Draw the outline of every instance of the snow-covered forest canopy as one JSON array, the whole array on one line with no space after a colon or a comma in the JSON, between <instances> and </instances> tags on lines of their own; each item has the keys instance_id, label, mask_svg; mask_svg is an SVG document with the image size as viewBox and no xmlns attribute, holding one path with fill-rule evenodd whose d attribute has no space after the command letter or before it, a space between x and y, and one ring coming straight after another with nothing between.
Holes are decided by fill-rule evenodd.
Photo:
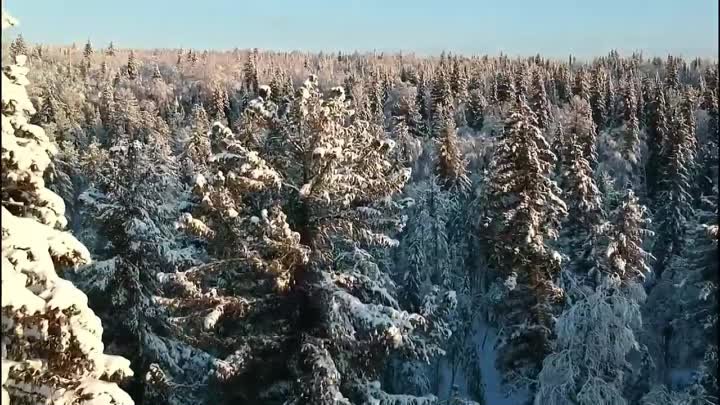
<instances>
[{"instance_id":1,"label":"snow-covered forest canopy","mask_svg":"<svg viewBox=\"0 0 720 405\"><path fill-rule=\"evenodd\" d=\"M26 43L21 30L2 46L2 404L135 405L249 404L294 405L698 405L718 404L718 82L718 61L610 53L590 60L495 56L279 52L255 50L133 49L89 42L65 47ZM3 10L3 30L17 23Z\"/></svg>"}]
</instances>

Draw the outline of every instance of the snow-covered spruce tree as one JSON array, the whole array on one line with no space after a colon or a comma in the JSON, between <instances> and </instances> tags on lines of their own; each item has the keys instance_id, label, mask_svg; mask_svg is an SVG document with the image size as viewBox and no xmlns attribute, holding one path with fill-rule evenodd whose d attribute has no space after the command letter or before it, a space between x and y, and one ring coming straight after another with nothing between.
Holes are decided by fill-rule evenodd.
<instances>
[{"instance_id":1,"label":"snow-covered spruce tree","mask_svg":"<svg viewBox=\"0 0 720 405\"><path fill-rule=\"evenodd\" d=\"M455 216L459 214L459 200L455 194L441 189L438 176L433 176L428 179L414 184L407 190L407 196L415 202L407 211L409 220L399 246L399 259L396 264L401 286L401 304L410 311L420 312L443 303L437 301L443 298L452 299L456 294L451 290L457 283L458 272L462 267L460 250L456 240L450 240L453 236L449 227ZM393 391L421 395L430 393L439 395L440 369L444 356L433 357L431 365L421 359L413 359L407 360L397 359L391 363L389 368ZM449 322L457 318L454 305L448 306L451 302L445 302L443 306L442 317L435 321L444 323L443 333L437 337L447 348L449 335L445 331L453 331Z\"/></svg>"},{"instance_id":2,"label":"snow-covered spruce tree","mask_svg":"<svg viewBox=\"0 0 720 405\"><path fill-rule=\"evenodd\" d=\"M452 107L442 103L441 103L433 107L433 115L431 121L431 137L435 139L441 139L446 128L455 128L455 122L452 117L453 111Z\"/></svg>"},{"instance_id":3,"label":"snow-covered spruce tree","mask_svg":"<svg viewBox=\"0 0 720 405\"><path fill-rule=\"evenodd\" d=\"M667 115L667 105L665 95L665 91L660 80L656 75L654 91L654 95L649 106L647 138L648 157L645 169L646 186L648 191L648 197L653 199L661 188L662 177L661 176L662 171L666 164L665 154L667 154L666 145L670 135Z\"/></svg>"},{"instance_id":4,"label":"snow-covered spruce tree","mask_svg":"<svg viewBox=\"0 0 720 405\"><path fill-rule=\"evenodd\" d=\"M607 113L606 127L612 127L616 121L617 108L615 88L612 75L609 75L606 81L605 96L605 101L604 99L606 115Z\"/></svg>"},{"instance_id":5,"label":"snow-covered spruce tree","mask_svg":"<svg viewBox=\"0 0 720 405\"><path fill-rule=\"evenodd\" d=\"M459 148L457 132L453 126L446 126L441 132L437 144L437 158L435 171L444 189L450 191L462 193L468 189L470 185L470 181L467 175L467 163L463 157Z\"/></svg>"},{"instance_id":6,"label":"snow-covered spruce tree","mask_svg":"<svg viewBox=\"0 0 720 405\"><path fill-rule=\"evenodd\" d=\"M538 127L542 130L546 129L549 123L550 117L550 107L544 83L544 79L541 73L541 70L537 68L533 70L532 79L532 93L530 99L531 107L537 118Z\"/></svg>"},{"instance_id":7,"label":"snow-covered spruce tree","mask_svg":"<svg viewBox=\"0 0 720 405\"><path fill-rule=\"evenodd\" d=\"M515 97L516 90L513 78L512 73L507 71L500 71L496 73L497 91L497 100L502 103L508 102L512 102Z\"/></svg>"},{"instance_id":8,"label":"snow-covered spruce tree","mask_svg":"<svg viewBox=\"0 0 720 405\"><path fill-rule=\"evenodd\" d=\"M113 116L115 108L115 104L113 88L109 85L106 85L102 91L100 100L98 108L99 109L100 117L104 127L107 129L111 129L111 117Z\"/></svg>"},{"instance_id":9,"label":"snow-covered spruce tree","mask_svg":"<svg viewBox=\"0 0 720 405\"><path fill-rule=\"evenodd\" d=\"M87 214L92 214L92 219L85 223L98 228L105 237L105 246L95 248L96 253L102 260L95 262L77 278L80 286L90 295L93 304L106 326L106 339L131 360L138 374L133 390L136 397L156 403L181 404L195 403L202 390L197 387L206 376L210 357L169 337L170 324L152 297L158 294L156 275L160 269L166 271L181 270L197 263L198 254L179 238L171 225L179 213L179 206L170 202L182 201L177 166L170 153L169 134L157 131L148 123L142 126L153 131L149 136L120 134L107 151L90 147L91 153L85 156L87 176L92 187L81 196ZM158 371L164 375L162 382L148 379L147 373L155 362Z\"/></svg>"},{"instance_id":10,"label":"snow-covered spruce tree","mask_svg":"<svg viewBox=\"0 0 720 405\"><path fill-rule=\"evenodd\" d=\"M89 59L94 53L94 51L91 43L89 39L88 41L85 45L83 52L83 55L85 59Z\"/></svg>"},{"instance_id":11,"label":"snow-covered spruce tree","mask_svg":"<svg viewBox=\"0 0 720 405\"><path fill-rule=\"evenodd\" d=\"M138 73L138 68L136 59L133 51L131 50L128 57L127 66L127 71L126 69L128 79L133 80L137 79Z\"/></svg>"},{"instance_id":12,"label":"snow-covered spruce tree","mask_svg":"<svg viewBox=\"0 0 720 405\"><path fill-rule=\"evenodd\" d=\"M10 56L14 60L17 56L24 55L28 55L28 49L22 34L18 34L14 41L10 44L9 48Z\"/></svg>"},{"instance_id":13,"label":"snow-covered spruce tree","mask_svg":"<svg viewBox=\"0 0 720 405\"><path fill-rule=\"evenodd\" d=\"M213 84L211 92L211 102L209 110L209 116L213 121L228 122L227 116L227 112L229 112L229 100L227 91L217 82Z\"/></svg>"},{"instance_id":14,"label":"snow-covered spruce tree","mask_svg":"<svg viewBox=\"0 0 720 405\"><path fill-rule=\"evenodd\" d=\"M596 67L593 71L592 77L593 83L590 93L590 103L592 111L592 115L595 125L598 130L604 129L607 122L606 99L606 95L605 93L607 89L606 81L608 80L606 71L600 67Z\"/></svg>"},{"instance_id":15,"label":"snow-covered spruce tree","mask_svg":"<svg viewBox=\"0 0 720 405\"><path fill-rule=\"evenodd\" d=\"M705 70L704 75L704 79L705 85L701 92L702 94L702 100L700 104L701 109L709 110L713 102L713 97L717 97L719 89L718 86L718 71L717 66L708 66Z\"/></svg>"},{"instance_id":16,"label":"snow-covered spruce tree","mask_svg":"<svg viewBox=\"0 0 720 405\"><path fill-rule=\"evenodd\" d=\"M480 90L472 90L470 93L468 104L465 112L468 125L474 130L478 131L482 130L485 116L485 109L487 106L487 102L482 94Z\"/></svg>"},{"instance_id":17,"label":"snow-covered spruce tree","mask_svg":"<svg viewBox=\"0 0 720 405\"><path fill-rule=\"evenodd\" d=\"M259 84L258 80L257 57L258 53L256 48L248 55L248 59L243 67L243 73L244 79L245 89L252 94L256 95L258 90Z\"/></svg>"},{"instance_id":18,"label":"snow-covered spruce tree","mask_svg":"<svg viewBox=\"0 0 720 405\"><path fill-rule=\"evenodd\" d=\"M570 75L568 69L566 65L560 65L555 69L553 77L555 90L558 99L558 103L568 102L572 96L572 92L570 82Z\"/></svg>"},{"instance_id":19,"label":"snow-covered spruce tree","mask_svg":"<svg viewBox=\"0 0 720 405\"><path fill-rule=\"evenodd\" d=\"M446 112L448 116L452 116L453 106L453 94L446 66L440 64L436 69L432 84L431 95L431 109L430 113L433 122L433 126L437 125L436 118L443 116L440 113L441 110Z\"/></svg>"},{"instance_id":20,"label":"snow-covered spruce tree","mask_svg":"<svg viewBox=\"0 0 720 405\"><path fill-rule=\"evenodd\" d=\"M627 164L626 169L631 177L636 173L638 164L640 159L639 153L640 141L640 131L636 105L637 101L635 93L635 86L629 79L625 84L623 99L623 119L624 123L621 131L620 152Z\"/></svg>"},{"instance_id":21,"label":"snow-covered spruce tree","mask_svg":"<svg viewBox=\"0 0 720 405\"><path fill-rule=\"evenodd\" d=\"M427 104L427 83L424 72L422 70L418 80L415 102L417 106L418 112L421 117L421 124L422 122L421 132L426 130L426 124L429 120L430 116L429 110Z\"/></svg>"},{"instance_id":22,"label":"snow-covered spruce tree","mask_svg":"<svg viewBox=\"0 0 720 405\"><path fill-rule=\"evenodd\" d=\"M87 305L87 297L71 283L58 275L55 269L69 269L90 261L89 253L85 247L67 232L62 231L66 224L62 199L45 187L43 176L57 150L41 128L28 123L28 115L35 112L26 92L27 78L26 57L18 54L15 65L3 67L2 80L2 343L2 403L131 405L133 400L113 382L132 375L128 360L103 353L101 322ZM16 23L3 9L2 30Z\"/></svg>"},{"instance_id":23,"label":"snow-covered spruce tree","mask_svg":"<svg viewBox=\"0 0 720 405\"><path fill-rule=\"evenodd\" d=\"M679 79L678 58L668 55L667 61L665 65L665 83L667 87L673 89L677 90L680 84Z\"/></svg>"},{"instance_id":24,"label":"snow-covered spruce tree","mask_svg":"<svg viewBox=\"0 0 720 405\"><path fill-rule=\"evenodd\" d=\"M657 259L654 269L657 278L661 278L667 261L673 255L680 254L683 247L684 233L689 218L693 215L692 199L692 167L695 157L694 123L691 116L693 112L680 109L673 116L671 121L672 131L668 132L667 140L664 146L664 165L661 169L661 178L659 198L660 202L657 216L659 225L654 248L654 253Z\"/></svg>"},{"instance_id":25,"label":"snow-covered spruce tree","mask_svg":"<svg viewBox=\"0 0 720 405\"><path fill-rule=\"evenodd\" d=\"M576 133L571 133L567 140L568 147L564 159L562 181L566 203L568 207L568 215L560 234L560 244L564 246L564 251L569 257L569 265L576 279L593 278L598 269L597 256L593 253L600 241L600 227L603 223L604 217L601 194L594 180L594 173L590 162L592 158L586 157L585 146ZM587 105L587 103L575 97L573 101ZM589 116L585 116L585 120L590 121L591 129L593 124Z\"/></svg>"},{"instance_id":26,"label":"snow-covered spruce tree","mask_svg":"<svg viewBox=\"0 0 720 405\"><path fill-rule=\"evenodd\" d=\"M590 79L587 71L585 68L581 68L578 72L575 73L574 81L572 90L572 94L579 97L584 100L589 102L591 97L590 96L591 90Z\"/></svg>"},{"instance_id":27,"label":"snow-covered spruce tree","mask_svg":"<svg viewBox=\"0 0 720 405\"><path fill-rule=\"evenodd\" d=\"M491 176L487 185L490 217L487 224L486 235L478 235L489 239L489 257L494 269L503 276L506 293L496 305L504 326L498 364L508 378L516 375L534 377L538 372L544 356L549 352L554 305L563 299L563 292L554 283L560 268L560 255L547 244L557 237L560 222L566 214L566 206L559 196L562 192L550 176L556 159L536 123L535 116L523 97L518 97L506 121L501 141L491 164Z\"/></svg>"},{"instance_id":28,"label":"snow-covered spruce tree","mask_svg":"<svg viewBox=\"0 0 720 405\"><path fill-rule=\"evenodd\" d=\"M160 71L159 65L157 63L154 65L152 79L155 80L162 80L163 78L163 77Z\"/></svg>"},{"instance_id":29,"label":"snow-covered spruce tree","mask_svg":"<svg viewBox=\"0 0 720 405\"><path fill-rule=\"evenodd\" d=\"M384 99L383 90L381 78L379 72L375 72L367 82L365 86L369 101L369 110L375 120L379 123L383 123Z\"/></svg>"},{"instance_id":30,"label":"snow-covered spruce tree","mask_svg":"<svg viewBox=\"0 0 720 405\"><path fill-rule=\"evenodd\" d=\"M520 95L527 99L530 97L530 90L531 78L529 74L529 68L525 63L521 63L515 67L513 76L515 93L516 95Z\"/></svg>"},{"instance_id":31,"label":"snow-covered spruce tree","mask_svg":"<svg viewBox=\"0 0 720 405\"><path fill-rule=\"evenodd\" d=\"M392 116L397 119L402 119L409 131L413 136L420 137L424 136L422 118L419 112L416 104L413 98L406 94L402 94L393 105L390 112Z\"/></svg>"},{"instance_id":32,"label":"snow-covered spruce tree","mask_svg":"<svg viewBox=\"0 0 720 405\"><path fill-rule=\"evenodd\" d=\"M638 79L636 84L637 90L637 96L635 105L636 107L636 115L638 119L639 125L641 128L645 128L647 126L646 115L646 105L647 97L646 92L648 92L649 85L647 77L643 76L639 81Z\"/></svg>"},{"instance_id":33,"label":"snow-covered spruce tree","mask_svg":"<svg viewBox=\"0 0 720 405\"><path fill-rule=\"evenodd\" d=\"M113 43L112 40L109 44L107 49L106 50L106 54L109 56L115 56L115 48Z\"/></svg>"},{"instance_id":34,"label":"snow-covered spruce tree","mask_svg":"<svg viewBox=\"0 0 720 405\"><path fill-rule=\"evenodd\" d=\"M632 369L626 357L631 351L641 349L636 335L642 326L640 305L645 299L644 289L639 283L650 270L647 260L651 256L642 249L643 238L652 234L645 227L647 223L644 206L640 206L632 191L628 191L624 202L614 213L605 255L595 258L603 272L600 284L591 283L589 289L583 287L588 285L579 279L570 295L580 297L558 319L555 330L557 338L553 343L554 351L544 360L542 370L539 375L539 387L534 404L553 405L561 404L586 405L596 404L611 405L624 405L628 403L623 393L628 372Z\"/></svg>"},{"instance_id":35,"label":"snow-covered spruce tree","mask_svg":"<svg viewBox=\"0 0 720 405\"><path fill-rule=\"evenodd\" d=\"M459 104L466 102L468 98L468 76L467 71L465 67L460 65L458 59L454 59L453 66L450 79L451 83L451 87L453 92L453 97L455 101Z\"/></svg>"},{"instance_id":36,"label":"snow-covered spruce tree","mask_svg":"<svg viewBox=\"0 0 720 405\"><path fill-rule=\"evenodd\" d=\"M639 203L638 199L632 190L628 190L623 201L612 214L612 223L608 234L609 242L607 253L609 271L617 274L622 280L633 279L642 279L650 272L649 261L654 257L643 249L643 243L647 237L653 236L653 232L648 229L650 221L647 217L647 208Z\"/></svg>"},{"instance_id":37,"label":"snow-covered spruce tree","mask_svg":"<svg viewBox=\"0 0 720 405\"><path fill-rule=\"evenodd\" d=\"M717 215L717 194L703 200L702 208L698 210L696 215L687 222L686 239L691 241L680 255L674 255L668 262L664 277L651 293L652 304L667 309L658 315L656 311L648 311L654 318L654 323L649 326L656 337L663 337L656 362L662 367L662 383L668 384L671 380L670 370L680 364L693 369L694 377L686 387L680 387L681 392L675 392L671 395L691 395L696 397L699 404L714 403L718 397L717 362L717 342L718 296L718 268L717 245L718 238Z\"/></svg>"},{"instance_id":38,"label":"snow-covered spruce tree","mask_svg":"<svg viewBox=\"0 0 720 405\"><path fill-rule=\"evenodd\" d=\"M713 194L713 187L718 183L712 179L717 179L720 161L719 144L720 130L720 111L717 94L714 91L711 96L707 110L708 117L707 124L707 134L705 138L698 137L698 144L703 146L699 147L698 156L698 166L697 170L699 179L698 183L699 195L709 195Z\"/></svg>"},{"instance_id":39,"label":"snow-covered spruce tree","mask_svg":"<svg viewBox=\"0 0 720 405\"><path fill-rule=\"evenodd\" d=\"M575 141L580 146L582 155L588 162L593 171L598 164L597 141L597 131L593 121L591 108L589 103L575 95L570 101L570 105L569 116L563 126L565 137L575 137ZM564 163L567 159L566 155L569 149L560 149L561 155L557 157ZM566 139L560 143L567 148L572 148L573 143L570 139Z\"/></svg>"},{"instance_id":40,"label":"snow-covered spruce tree","mask_svg":"<svg viewBox=\"0 0 720 405\"><path fill-rule=\"evenodd\" d=\"M422 153L422 144L420 140L410 133L410 129L406 122L405 117L394 117L391 135L391 139L396 142L398 150L399 158L403 165L410 167L412 167Z\"/></svg>"},{"instance_id":41,"label":"snow-covered spruce tree","mask_svg":"<svg viewBox=\"0 0 720 405\"><path fill-rule=\"evenodd\" d=\"M545 359L542 370L539 375L539 388L535 398L535 405L624 405L629 403L623 396L624 377L631 364L625 358L638 345L636 332L642 324L638 299L632 295L638 293L641 300L644 293L641 286L633 283L631 287L624 287L620 277L613 273L606 277L602 285L566 310L558 319L555 330L557 338L554 342L554 352Z\"/></svg>"},{"instance_id":42,"label":"snow-covered spruce tree","mask_svg":"<svg viewBox=\"0 0 720 405\"><path fill-rule=\"evenodd\" d=\"M198 212L181 220L184 227L209 237L216 262L165 278L176 283L184 293L170 301L180 312L186 338L200 346L212 347L220 361L214 374L226 401L241 400L271 404L350 404L363 398L390 399L372 384L390 352L426 360L442 351L426 335L434 330L431 312L426 317L401 311L394 294L394 284L373 259L374 246L387 247L397 243L385 234L403 224L393 213L402 207L391 199L410 177L408 171L392 162L393 144L379 127L362 120L353 120L342 88L334 88L326 98L319 93L314 77L301 87L286 119L254 137L237 137L217 123L213 128L212 177L198 177L196 188L202 199ZM275 136L283 141L283 148L265 147L262 156L248 147L259 148Z\"/></svg>"},{"instance_id":43,"label":"snow-covered spruce tree","mask_svg":"<svg viewBox=\"0 0 720 405\"><path fill-rule=\"evenodd\" d=\"M196 173L203 173L208 159L210 156L210 141L208 137L209 123L207 113L202 105L194 105L191 114L191 123L189 137L184 146L180 159L182 166L182 171L186 181L189 183Z\"/></svg>"}]
</instances>

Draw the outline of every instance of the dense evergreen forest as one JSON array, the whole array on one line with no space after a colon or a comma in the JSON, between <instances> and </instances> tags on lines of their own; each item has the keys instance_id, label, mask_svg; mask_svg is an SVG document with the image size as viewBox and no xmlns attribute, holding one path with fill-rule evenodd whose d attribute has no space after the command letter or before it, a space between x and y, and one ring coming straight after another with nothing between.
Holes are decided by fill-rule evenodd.
<instances>
[{"instance_id":1,"label":"dense evergreen forest","mask_svg":"<svg viewBox=\"0 0 720 405\"><path fill-rule=\"evenodd\" d=\"M127 405L257 404L276 405L702 405L718 403L717 354L718 61L610 53L591 60L496 56L276 52L255 50L122 49L110 43L60 47L26 43L20 33L2 45L2 404ZM15 22L3 11L3 30Z\"/></svg>"}]
</instances>

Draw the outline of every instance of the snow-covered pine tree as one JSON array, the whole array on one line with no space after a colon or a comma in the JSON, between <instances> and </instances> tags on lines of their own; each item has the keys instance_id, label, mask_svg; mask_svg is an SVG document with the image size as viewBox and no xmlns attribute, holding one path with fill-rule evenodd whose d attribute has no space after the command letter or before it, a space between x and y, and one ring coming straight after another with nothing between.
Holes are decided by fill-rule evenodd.
<instances>
[{"instance_id":1,"label":"snow-covered pine tree","mask_svg":"<svg viewBox=\"0 0 720 405\"><path fill-rule=\"evenodd\" d=\"M106 50L106 54L109 56L115 56L115 50L113 42L111 41L109 44L107 49Z\"/></svg>"},{"instance_id":2,"label":"snow-covered pine tree","mask_svg":"<svg viewBox=\"0 0 720 405\"><path fill-rule=\"evenodd\" d=\"M45 187L43 176L57 150L40 127L28 123L28 116L35 112L26 92L27 78L26 57L18 54L15 64L3 68L2 81L2 333L2 403L65 404L90 403L112 405L132 405L133 400L113 382L132 375L129 361L121 357L104 354L101 323L87 304L87 297L70 282L57 274L57 270L68 270L90 261L89 251L70 234L61 230L67 225L62 198ZM17 23L2 9L2 30Z\"/></svg>"},{"instance_id":3,"label":"snow-covered pine tree","mask_svg":"<svg viewBox=\"0 0 720 405\"><path fill-rule=\"evenodd\" d=\"M563 297L563 292L554 283L560 268L560 254L549 247L549 242L557 238L560 222L567 212L566 206L560 197L561 191L550 175L556 159L536 123L534 114L523 97L518 97L506 121L502 139L491 165L491 177L487 185L490 213L487 234L478 236L489 238L490 261L503 278L506 292L497 308L504 326L498 364L508 378L517 375L534 377L539 370L544 356L549 353L554 307Z\"/></svg>"}]
</instances>

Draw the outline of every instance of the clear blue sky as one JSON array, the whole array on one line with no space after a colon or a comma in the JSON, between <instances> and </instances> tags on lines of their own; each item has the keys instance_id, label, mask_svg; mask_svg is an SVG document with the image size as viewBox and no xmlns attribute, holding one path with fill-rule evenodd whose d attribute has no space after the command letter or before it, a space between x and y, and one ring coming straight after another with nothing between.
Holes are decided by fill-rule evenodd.
<instances>
[{"instance_id":1,"label":"clear blue sky","mask_svg":"<svg viewBox=\"0 0 720 405\"><path fill-rule=\"evenodd\" d=\"M444 50L463 53L525 55L540 54L562 58L571 53L581 58L605 54L613 47L627 53L637 49L648 55L681 54L686 57L716 56L718 48L718 0L467 0L260 0L256 1L224 0L5 0L5 7L22 25L12 31L21 32L28 41L56 44L83 43L89 38L96 47L105 46L112 40L119 47L154 48L171 47L224 49L258 47L262 49L325 51L379 50L384 51L404 50L427 54Z\"/></svg>"}]
</instances>

